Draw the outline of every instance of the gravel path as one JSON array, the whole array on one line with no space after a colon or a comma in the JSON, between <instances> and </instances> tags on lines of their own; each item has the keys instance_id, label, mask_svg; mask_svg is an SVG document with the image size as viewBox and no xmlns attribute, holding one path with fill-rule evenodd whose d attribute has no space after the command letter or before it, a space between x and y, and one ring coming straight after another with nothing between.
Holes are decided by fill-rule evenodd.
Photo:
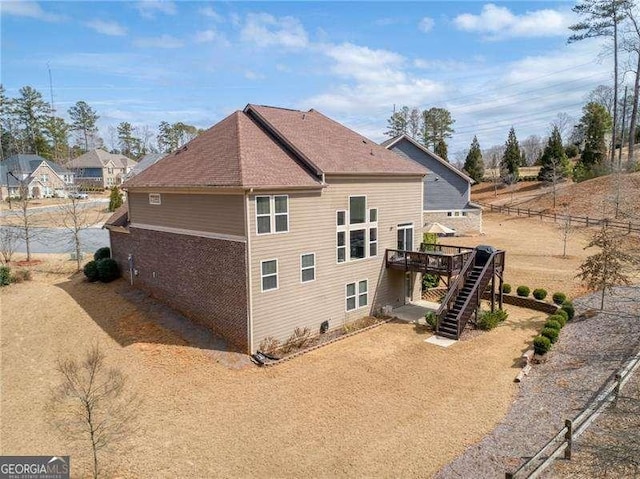
<instances>
[{"instance_id":1,"label":"gravel path","mask_svg":"<svg viewBox=\"0 0 640 479\"><path fill-rule=\"evenodd\" d=\"M640 285L631 287L617 288L613 296L607 296L605 310L588 319L575 319L566 325L544 364L535 366L529 376L521 383L520 390L505 419L485 438L438 472L435 478L504 478L504 472L513 472L527 458L533 455L564 426L564 419L574 418L597 393L606 381L615 374L625 360L640 349ZM583 297L574 301L577 314L591 308L599 308L600 293Z\"/></svg>"}]
</instances>

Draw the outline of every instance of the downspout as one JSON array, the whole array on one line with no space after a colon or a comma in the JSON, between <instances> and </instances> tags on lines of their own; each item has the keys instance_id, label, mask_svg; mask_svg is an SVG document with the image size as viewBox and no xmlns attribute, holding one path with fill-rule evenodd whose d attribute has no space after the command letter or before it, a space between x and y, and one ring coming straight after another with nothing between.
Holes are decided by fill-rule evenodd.
<instances>
[{"instance_id":1,"label":"downspout","mask_svg":"<svg viewBox=\"0 0 640 479\"><path fill-rule=\"evenodd\" d=\"M245 199L244 203L245 209L245 225L246 247L246 257L247 303L247 320L248 326L247 330L248 336L249 354L253 353L254 349L253 344L253 326L252 303L252 272L251 249L250 223L249 199L249 195L253 193L253 187L247 192L245 190Z\"/></svg>"}]
</instances>

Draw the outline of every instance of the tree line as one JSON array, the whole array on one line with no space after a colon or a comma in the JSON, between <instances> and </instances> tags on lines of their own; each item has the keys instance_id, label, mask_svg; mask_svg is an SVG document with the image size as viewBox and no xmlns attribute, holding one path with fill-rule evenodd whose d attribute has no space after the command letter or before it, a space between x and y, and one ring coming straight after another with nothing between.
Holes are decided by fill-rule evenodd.
<instances>
[{"instance_id":1,"label":"tree line","mask_svg":"<svg viewBox=\"0 0 640 479\"><path fill-rule=\"evenodd\" d=\"M41 92L30 86L21 87L14 98L8 97L4 86L0 84L0 160L16 154L36 154L48 159L63 162L76 157L92 149L102 148L113 153L120 153L136 160L149 153L167 153L176 150L195 137L203 130L183 122L170 123L162 120L155 132L148 125L136 126L128 122L121 122L115 127L109 126L107 130L110 146L106 147L104 139L100 137L97 123L100 118L98 112L85 101L78 101L67 110L67 118L60 117L50 103L45 100Z\"/></svg>"}]
</instances>

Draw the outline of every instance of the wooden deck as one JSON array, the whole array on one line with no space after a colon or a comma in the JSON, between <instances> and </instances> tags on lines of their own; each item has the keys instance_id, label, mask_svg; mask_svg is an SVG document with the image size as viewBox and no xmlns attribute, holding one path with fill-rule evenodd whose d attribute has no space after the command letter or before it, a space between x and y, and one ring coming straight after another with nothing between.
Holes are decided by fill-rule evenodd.
<instances>
[{"instance_id":1,"label":"wooden deck","mask_svg":"<svg viewBox=\"0 0 640 479\"><path fill-rule=\"evenodd\" d=\"M385 250L385 264L387 268L431 274L435 274L449 277L457 275L461 270L474 248L443 245L429 245L434 249L431 251L409 251L390 249Z\"/></svg>"}]
</instances>

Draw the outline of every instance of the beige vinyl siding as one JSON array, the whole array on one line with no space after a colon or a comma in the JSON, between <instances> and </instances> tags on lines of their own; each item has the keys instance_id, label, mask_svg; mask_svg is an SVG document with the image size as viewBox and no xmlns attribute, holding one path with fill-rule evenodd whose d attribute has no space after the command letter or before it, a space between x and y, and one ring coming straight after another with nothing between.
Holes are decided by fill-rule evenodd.
<instances>
[{"instance_id":1,"label":"beige vinyl siding","mask_svg":"<svg viewBox=\"0 0 640 479\"><path fill-rule=\"evenodd\" d=\"M251 254L253 341L254 348L258 348L260 341L269 335L284 341L296 327L309 327L314 335L318 333L321 323L328 319L330 329L338 328L348 322L371 313L373 309L388 305L397 306L404 303L404 272L384 268L384 248L397 248L397 223L414 222L414 246L420 243L422 209L421 200L422 178L402 179L344 179L328 177L328 187L318 192L289 192L289 233L256 235L255 208L255 195L248 195L249 221ZM367 195L367 209L378 208L378 253L376 257L338 264L336 260L336 210L348 210L349 196ZM368 279L368 306L346 313L346 284L363 280ZM278 259L278 290L261 292L260 261ZM300 254L315 253L315 280L307 283L300 282Z\"/></svg>"},{"instance_id":2,"label":"beige vinyl siding","mask_svg":"<svg viewBox=\"0 0 640 479\"><path fill-rule=\"evenodd\" d=\"M161 205L155 205L149 204L149 192L142 193L130 191L128 195L130 220L134 224L148 225L245 237L244 214L244 196L240 195L190 194L164 193L158 190L161 195Z\"/></svg>"}]
</instances>

